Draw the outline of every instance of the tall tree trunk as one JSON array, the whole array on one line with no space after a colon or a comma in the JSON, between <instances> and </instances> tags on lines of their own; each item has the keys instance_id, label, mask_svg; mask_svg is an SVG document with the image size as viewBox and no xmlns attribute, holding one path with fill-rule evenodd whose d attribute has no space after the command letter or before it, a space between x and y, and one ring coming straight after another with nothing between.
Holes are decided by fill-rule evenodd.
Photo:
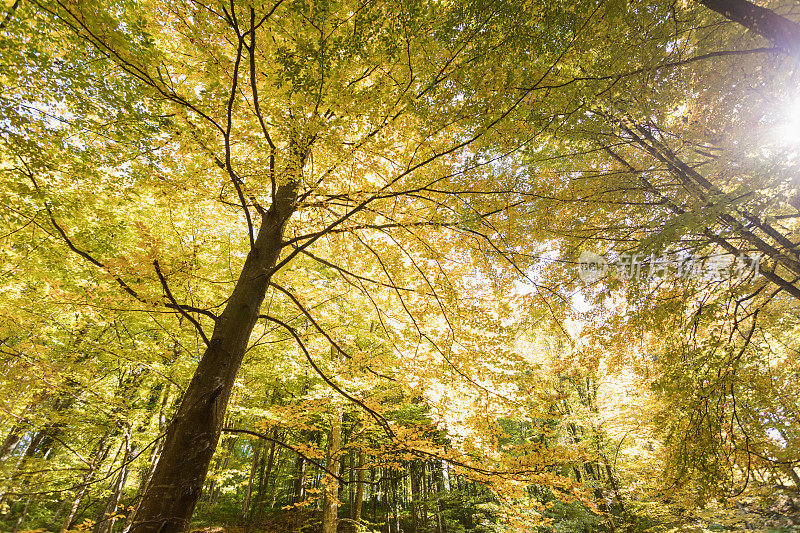
<instances>
[{"instance_id":1,"label":"tall tree trunk","mask_svg":"<svg viewBox=\"0 0 800 533\"><path fill-rule=\"evenodd\" d=\"M134 448L130 445L130 431L126 429L124 437L124 451L122 459L122 464L117 477L111 494L94 528L93 533L111 533L116 519L116 515L120 499L129 471L128 465L135 452Z\"/></svg>"},{"instance_id":2,"label":"tall tree trunk","mask_svg":"<svg viewBox=\"0 0 800 533\"><path fill-rule=\"evenodd\" d=\"M387 523L389 533L393 533L393 522L391 519L391 510L390 497L391 489L389 477L391 475L388 468L381 468L382 474L383 495L384 509L384 518L386 525Z\"/></svg>"},{"instance_id":3,"label":"tall tree trunk","mask_svg":"<svg viewBox=\"0 0 800 533\"><path fill-rule=\"evenodd\" d=\"M378 503L377 496L378 487L376 485L376 471L378 467L372 467L370 474L371 494L370 498L371 502L371 518L372 522L377 522L377 507Z\"/></svg>"},{"instance_id":4,"label":"tall tree trunk","mask_svg":"<svg viewBox=\"0 0 800 533\"><path fill-rule=\"evenodd\" d=\"M392 511L392 516L394 523L394 530L396 533L400 533L400 508L398 498L398 494L397 479L396 475L391 479Z\"/></svg>"},{"instance_id":5,"label":"tall tree trunk","mask_svg":"<svg viewBox=\"0 0 800 533\"><path fill-rule=\"evenodd\" d=\"M360 451L357 470L357 480L355 498L352 516L356 524L354 530L358 528L357 524L361 523L362 515L362 510L364 495L364 488L365 466L366 456L364 450Z\"/></svg>"},{"instance_id":6,"label":"tall tree trunk","mask_svg":"<svg viewBox=\"0 0 800 533\"><path fill-rule=\"evenodd\" d=\"M412 523L412 529L413 533L419 533L420 529L420 521L421 517L420 500L421 485L418 464L418 460L414 460L410 462L409 467L411 487L411 491Z\"/></svg>"},{"instance_id":7,"label":"tall tree trunk","mask_svg":"<svg viewBox=\"0 0 800 533\"><path fill-rule=\"evenodd\" d=\"M8 490L14 490L16 482L22 478L17 492L24 493L31 477L22 471L35 456L47 458L57 435L63 430L63 423L50 422L34 434L21 457L17 460L8 486L0 492L0 507L7 503L10 509L12 500L8 498ZM71 397L55 399L53 408L55 413L62 412L70 407L75 399ZM30 498L23 511L23 518L30 502Z\"/></svg>"},{"instance_id":8,"label":"tall tree trunk","mask_svg":"<svg viewBox=\"0 0 800 533\"><path fill-rule=\"evenodd\" d=\"M17 533L20 529L25 518L28 510L32 502L32 497L28 497L24 506L20 514L15 523L12 533Z\"/></svg>"},{"instance_id":9,"label":"tall tree trunk","mask_svg":"<svg viewBox=\"0 0 800 533\"><path fill-rule=\"evenodd\" d=\"M338 500L339 480L327 473L323 487L324 493L324 505L323 512L322 533L337 533L338 515ZM341 445L342 411L341 407L335 407L329 437L326 461L326 467L330 473L339 475L340 467L339 453Z\"/></svg>"},{"instance_id":10,"label":"tall tree trunk","mask_svg":"<svg viewBox=\"0 0 800 533\"><path fill-rule=\"evenodd\" d=\"M248 513L245 517L245 533L249 533L251 531L254 521L258 519L263 508L262 505L266 498L265 491L266 486L265 472L267 459L266 458L267 454L265 450L260 456L258 462L256 479L257 487L256 491ZM270 455L274 452L274 442L271 443L272 449Z\"/></svg>"},{"instance_id":11,"label":"tall tree trunk","mask_svg":"<svg viewBox=\"0 0 800 533\"><path fill-rule=\"evenodd\" d=\"M82 500L89 487L91 481L97 468L100 464L110 445L106 446L106 442L112 432L109 428L97 444L96 450L91 461L88 469L81 481L80 487L72 502L70 509L58 533L65 533L70 527Z\"/></svg>"},{"instance_id":12,"label":"tall tree trunk","mask_svg":"<svg viewBox=\"0 0 800 533\"><path fill-rule=\"evenodd\" d=\"M211 468L212 475L219 473L225 472L232 456L238 440L238 436L234 435L227 438L224 442L222 452L216 455L216 460ZM212 507L216 505L221 489L221 484L218 484L215 478L212 478L207 488L203 504L208 507ZM226 422L225 426L232 425Z\"/></svg>"},{"instance_id":13,"label":"tall tree trunk","mask_svg":"<svg viewBox=\"0 0 800 533\"><path fill-rule=\"evenodd\" d=\"M246 519L249 510L254 480L259 462L262 445L260 440L254 445L253 458L248 480L248 482L242 507L241 518Z\"/></svg>"},{"instance_id":14,"label":"tall tree trunk","mask_svg":"<svg viewBox=\"0 0 800 533\"><path fill-rule=\"evenodd\" d=\"M262 216L259 231L224 311L216 320L211 338L192 379L184 394L177 412L167 430L162 456L155 470L150 486L143 497L132 528L133 533L181 533L187 526L200 496L210 462L218 443L228 402L253 329L256 323L273 271L281 251L285 225L295 208L297 181L291 181L278 187L273 204ZM299 169L302 169L304 157L300 157Z\"/></svg>"},{"instance_id":15,"label":"tall tree trunk","mask_svg":"<svg viewBox=\"0 0 800 533\"><path fill-rule=\"evenodd\" d=\"M456 483L458 494L458 499L461 512L461 520L466 530L470 530L474 528L473 519L472 515L469 511L466 496L466 483L462 480L461 476L456 476ZM535 490L535 486L530 486L530 490Z\"/></svg>"},{"instance_id":16,"label":"tall tree trunk","mask_svg":"<svg viewBox=\"0 0 800 533\"><path fill-rule=\"evenodd\" d=\"M729 19L766 38L783 51L795 55L800 54L800 25L778 14L771 10L754 4L746 0L696 0L701 4Z\"/></svg>"},{"instance_id":17,"label":"tall tree trunk","mask_svg":"<svg viewBox=\"0 0 800 533\"><path fill-rule=\"evenodd\" d=\"M0 461L5 460L6 455L10 453L19 441L22 434L23 428L27 422L23 420L14 425L10 430L0 447Z\"/></svg>"},{"instance_id":18,"label":"tall tree trunk","mask_svg":"<svg viewBox=\"0 0 800 533\"><path fill-rule=\"evenodd\" d=\"M340 491L346 491L348 503L348 509L352 518L355 501L355 494L357 470L357 454L351 449L347 454L347 483L344 487L340 488ZM342 446L346 446L348 441L345 438ZM341 476L344 480L344 471Z\"/></svg>"},{"instance_id":19,"label":"tall tree trunk","mask_svg":"<svg viewBox=\"0 0 800 533\"><path fill-rule=\"evenodd\" d=\"M60 530L60 527L56 524L58 524L62 513L67 506L68 500L63 498L55 512L52 516L51 521L51 525L50 529L56 530ZM59 493L59 498L61 495Z\"/></svg>"},{"instance_id":20,"label":"tall tree trunk","mask_svg":"<svg viewBox=\"0 0 800 533\"><path fill-rule=\"evenodd\" d=\"M294 489L294 503L299 503L304 499L305 493L305 485L306 463L305 458L301 456L298 456L296 462L296 475Z\"/></svg>"},{"instance_id":21,"label":"tall tree trunk","mask_svg":"<svg viewBox=\"0 0 800 533\"><path fill-rule=\"evenodd\" d=\"M262 453L262 464L259 476L259 490L251 518L255 515L258 519L262 516L266 506L267 497L267 493L269 482L272 478L271 474L275 463L276 446L275 441L281 438L278 428L273 428L273 440L270 444L270 450L268 459L265 465Z\"/></svg>"},{"instance_id":22,"label":"tall tree trunk","mask_svg":"<svg viewBox=\"0 0 800 533\"><path fill-rule=\"evenodd\" d=\"M248 486L248 495L252 500L249 512L247 510L248 505L243 505L243 510L242 519L250 518L246 520L246 532L249 532L255 518L260 518L264 510L267 487L274 460L276 445L275 441L279 439L279 432L277 427L272 429L272 440L270 443L268 462L266 458L266 452L264 443L259 440L257 447L261 451L260 458L255 457ZM281 389L277 382L273 388L271 396L265 392L264 405L265 408L271 405L275 405L280 402ZM256 470L257 472L258 488L254 498L252 495L252 486Z\"/></svg>"},{"instance_id":23,"label":"tall tree trunk","mask_svg":"<svg viewBox=\"0 0 800 533\"><path fill-rule=\"evenodd\" d=\"M442 511L441 500L445 493L445 482L442 467L442 462L438 461L432 462L434 481L438 495L436 501L435 511L436 509L437 533L446 533L447 531L446 523Z\"/></svg>"},{"instance_id":24,"label":"tall tree trunk","mask_svg":"<svg viewBox=\"0 0 800 533\"><path fill-rule=\"evenodd\" d=\"M429 525L428 516L428 499L430 491L429 483L427 479L427 467L425 461L420 461L420 469L422 489L422 503L421 507L422 515L422 527L424 532L427 533Z\"/></svg>"},{"instance_id":25,"label":"tall tree trunk","mask_svg":"<svg viewBox=\"0 0 800 533\"><path fill-rule=\"evenodd\" d=\"M607 475L607 479L612 489L615 500L619 508L621 516L625 521L625 529L633 531L632 518L625 505L619 490L619 485L607 457L603 453L601 456Z\"/></svg>"}]
</instances>

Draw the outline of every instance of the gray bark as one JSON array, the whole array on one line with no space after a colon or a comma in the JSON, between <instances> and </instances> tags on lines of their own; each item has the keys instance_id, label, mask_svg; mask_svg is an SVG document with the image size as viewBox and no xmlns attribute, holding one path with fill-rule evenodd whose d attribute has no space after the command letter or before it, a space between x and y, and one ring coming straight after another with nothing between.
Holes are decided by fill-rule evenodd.
<instances>
[{"instance_id":1,"label":"gray bark","mask_svg":"<svg viewBox=\"0 0 800 533\"><path fill-rule=\"evenodd\" d=\"M324 503L323 514L322 533L337 533L338 515L338 501L339 481L334 477L326 474L324 486ZM341 442L342 409L336 406L329 435L326 466L329 472L338 475L340 468L340 463L339 454Z\"/></svg>"}]
</instances>

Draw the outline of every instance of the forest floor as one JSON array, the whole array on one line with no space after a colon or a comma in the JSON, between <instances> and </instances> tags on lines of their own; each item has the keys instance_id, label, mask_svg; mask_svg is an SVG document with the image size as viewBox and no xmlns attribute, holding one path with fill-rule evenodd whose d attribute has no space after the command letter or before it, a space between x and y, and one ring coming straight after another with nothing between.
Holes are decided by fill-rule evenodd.
<instances>
[{"instance_id":1,"label":"forest floor","mask_svg":"<svg viewBox=\"0 0 800 533\"><path fill-rule=\"evenodd\" d=\"M317 533L321 531L321 512L310 510L297 510L293 509L288 511L275 513L249 524L242 523L200 527L192 528L190 533Z\"/></svg>"}]
</instances>

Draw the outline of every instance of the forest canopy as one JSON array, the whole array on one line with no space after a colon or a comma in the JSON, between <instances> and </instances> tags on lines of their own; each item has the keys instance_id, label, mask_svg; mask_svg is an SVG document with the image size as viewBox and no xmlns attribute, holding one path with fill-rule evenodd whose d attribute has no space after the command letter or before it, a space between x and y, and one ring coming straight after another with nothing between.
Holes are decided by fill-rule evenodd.
<instances>
[{"instance_id":1,"label":"forest canopy","mask_svg":"<svg viewBox=\"0 0 800 533\"><path fill-rule=\"evenodd\" d=\"M787 1L705 0L3 0L0 14L0 530L111 533L207 531L356 533L790 531L800 527L800 351L800 173L800 5Z\"/></svg>"}]
</instances>

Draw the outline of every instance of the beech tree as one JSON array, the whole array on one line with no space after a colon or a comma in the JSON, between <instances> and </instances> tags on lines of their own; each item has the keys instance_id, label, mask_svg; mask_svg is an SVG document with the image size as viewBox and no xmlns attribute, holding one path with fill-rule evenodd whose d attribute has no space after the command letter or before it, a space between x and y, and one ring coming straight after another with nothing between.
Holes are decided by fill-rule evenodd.
<instances>
[{"instance_id":1,"label":"beech tree","mask_svg":"<svg viewBox=\"0 0 800 533\"><path fill-rule=\"evenodd\" d=\"M763 139L782 122L776 102L794 99L790 73L798 32L789 15L747 2L426 2L298 0L35 0L11 3L0 24L3 51L0 100L0 158L4 271L0 310L4 390L20 391L0 399L0 514L11 527L21 527L39 504L48 509L49 528L67 532L82 520L96 531L184 531L196 510L205 517L225 501L248 526L276 518L287 529L319 508L323 531L380 525L390 532L489 528L501 523L510 530L645 529L681 519L674 497L688 508L746 492L754 479L773 487L796 485L796 354L792 349L798 288L796 164L791 143ZM739 280L622 279L609 275L587 285L576 278L575 260L586 248L612 258L625 254L763 255L762 271ZM593 307L586 315L572 309L578 290ZM642 502L667 510L656 521ZM620 383L638 386L638 404Z\"/></svg>"},{"instance_id":2,"label":"beech tree","mask_svg":"<svg viewBox=\"0 0 800 533\"><path fill-rule=\"evenodd\" d=\"M56 159L17 151L15 165L39 198L53 235L84 262L108 274L133 300L171 310L196 327L204 352L167 430L160 457L140 503L132 531L179 531L185 528L195 506L222 428L227 405L256 322L269 320L302 343L300 335L285 319L261 308L268 291L295 304L315 328L321 327L297 294L275 278L302 257L317 261L359 284L386 286L396 293L394 303L376 304L376 317L391 337L385 320L402 320L418 331L410 336L423 343L432 335L418 322L438 313L453 337L459 329L452 307L453 276L468 278L474 274L443 264L469 248L490 246L496 238L491 220L512 216L523 184L503 171L478 179L477 173L498 151L491 141L520 126L505 126L565 48L546 44L535 22L543 13L519 6L390 4L280 3L217 4L40 2L29 8L32 17L49 16L58 21L63 39L82 40L103 64L92 71L126 78L157 116L155 134L163 145L149 162L134 158L131 167L117 171L141 187L162 180L150 194L170 196L162 205L174 213L178 190L206 202L217 197L228 227L238 224L246 245L240 266L233 266L229 293L213 290L201 305L185 303L199 276L182 256L167 257L149 223L120 216L119 224L138 224L147 251L135 258L122 247L103 253L68 229L51 193L56 181L70 171ZM577 28L582 18L556 5L546 10L551 24ZM28 97L56 111L59 104L85 113L83 96L60 103L41 94ZM367 410L391 433L379 414L344 391L323 374L302 345L310 363L332 387ZM349 257L345 268L336 259L317 256L322 251L346 257L358 250L372 259ZM96 131L84 133L82 145L105 144ZM348 348L322 330L334 349L348 356ZM405 320L389 315L386 306L403 305ZM100 91L97 77L82 82L89 92ZM101 175L109 171L89 164L80 172ZM365 239L360 232L371 230L385 236ZM448 343L435 342L438 350L450 351ZM120 139L123 152L132 144ZM406 275L394 272L405 263ZM137 120L136 113L117 120Z\"/></svg>"}]
</instances>

